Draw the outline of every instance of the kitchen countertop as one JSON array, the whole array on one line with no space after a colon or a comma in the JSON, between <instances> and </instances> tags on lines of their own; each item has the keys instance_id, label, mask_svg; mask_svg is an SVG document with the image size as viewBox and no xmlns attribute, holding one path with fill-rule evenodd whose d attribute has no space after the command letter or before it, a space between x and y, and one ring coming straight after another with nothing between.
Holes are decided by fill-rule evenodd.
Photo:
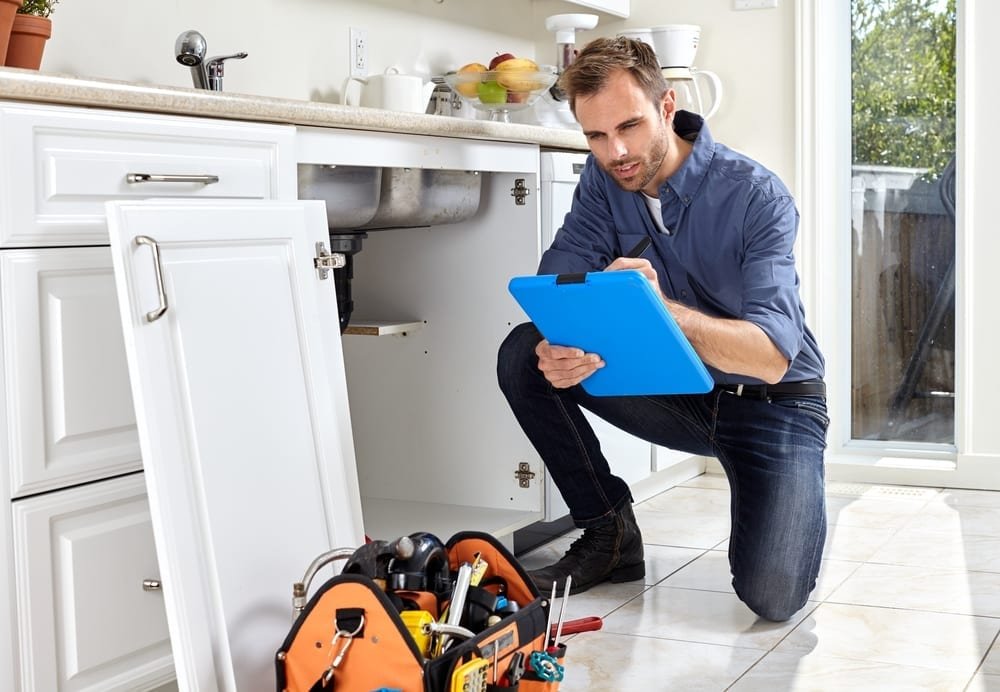
<instances>
[{"instance_id":1,"label":"kitchen countertop","mask_svg":"<svg viewBox=\"0 0 1000 692\"><path fill-rule=\"evenodd\" d=\"M207 117L320 127L334 127L399 133L531 143L547 148L587 150L586 141L581 132L528 125L472 120L433 115L403 113L325 103L186 88L149 85L130 82L84 78L12 68L0 68L0 98L20 101Z\"/></svg>"}]
</instances>

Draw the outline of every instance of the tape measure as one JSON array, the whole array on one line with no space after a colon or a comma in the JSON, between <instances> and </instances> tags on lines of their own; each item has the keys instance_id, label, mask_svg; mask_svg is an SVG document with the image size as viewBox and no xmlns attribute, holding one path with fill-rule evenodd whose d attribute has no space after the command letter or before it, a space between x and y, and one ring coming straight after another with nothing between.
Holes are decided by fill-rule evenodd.
<instances>
[{"instance_id":1,"label":"tape measure","mask_svg":"<svg viewBox=\"0 0 1000 692\"><path fill-rule=\"evenodd\" d=\"M488 684L487 674L490 663L485 659L477 658L456 667L451 679L450 692L485 692Z\"/></svg>"},{"instance_id":2,"label":"tape measure","mask_svg":"<svg viewBox=\"0 0 1000 692\"><path fill-rule=\"evenodd\" d=\"M429 631L425 629L424 625L434 622L434 618L428 611L418 610L402 611L400 616L410 635L423 657L427 658L429 654L431 642L431 635Z\"/></svg>"}]
</instances>

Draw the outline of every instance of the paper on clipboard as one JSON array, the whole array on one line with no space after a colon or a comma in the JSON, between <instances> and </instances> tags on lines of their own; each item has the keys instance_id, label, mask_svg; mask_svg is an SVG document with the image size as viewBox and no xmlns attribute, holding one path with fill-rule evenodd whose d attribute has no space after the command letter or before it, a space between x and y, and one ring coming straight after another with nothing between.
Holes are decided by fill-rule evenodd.
<instances>
[{"instance_id":1,"label":"paper on clipboard","mask_svg":"<svg viewBox=\"0 0 1000 692\"><path fill-rule=\"evenodd\" d=\"M636 270L514 277L507 288L547 340L552 344L575 347L601 356L607 365L580 383L593 396L657 395L705 393L714 386L713 379L669 312L643 276Z\"/></svg>"}]
</instances>

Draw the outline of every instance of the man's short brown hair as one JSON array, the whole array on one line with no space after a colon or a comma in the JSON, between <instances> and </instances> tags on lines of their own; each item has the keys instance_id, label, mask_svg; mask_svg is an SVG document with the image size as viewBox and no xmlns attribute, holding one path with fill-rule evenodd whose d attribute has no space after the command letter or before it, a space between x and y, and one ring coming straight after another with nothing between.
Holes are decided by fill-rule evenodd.
<instances>
[{"instance_id":1,"label":"man's short brown hair","mask_svg":"<svg viewBox=\"0 0 1000 692\"><path fill-rule=\"evenodd\" d=\"M566 93L571 110L575 115L575 105L577 97L593 95L605 87L611 75L621 70L627 71L633 76L652 103L659 105L668 88L654 51L648 44L625 37L599 38L586 45L559 79L559 87Z\"/></svg>"}]
</instances>

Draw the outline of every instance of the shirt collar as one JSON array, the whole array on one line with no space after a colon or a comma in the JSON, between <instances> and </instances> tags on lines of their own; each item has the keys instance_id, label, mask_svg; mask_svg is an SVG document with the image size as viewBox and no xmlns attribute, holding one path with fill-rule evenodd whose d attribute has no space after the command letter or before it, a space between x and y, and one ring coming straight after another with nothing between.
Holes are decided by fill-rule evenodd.
<instances>
[{"instance_id":1,"label":"shirt collar","mask_svg":"<svg viewBox=\"0 0 1000 692\"><path fill-rule=\"evenodd\" d=\"M680 201L686 206L690 204L708 172L715 150L715 142L704 119L699 115L679 109L675 114L673 125L676 133L682 138L693 142L693 148L678 170L665 181L664 186L669 186ZM661 201L663 196L661 186Z\"/></svg>"}]
</instances>

